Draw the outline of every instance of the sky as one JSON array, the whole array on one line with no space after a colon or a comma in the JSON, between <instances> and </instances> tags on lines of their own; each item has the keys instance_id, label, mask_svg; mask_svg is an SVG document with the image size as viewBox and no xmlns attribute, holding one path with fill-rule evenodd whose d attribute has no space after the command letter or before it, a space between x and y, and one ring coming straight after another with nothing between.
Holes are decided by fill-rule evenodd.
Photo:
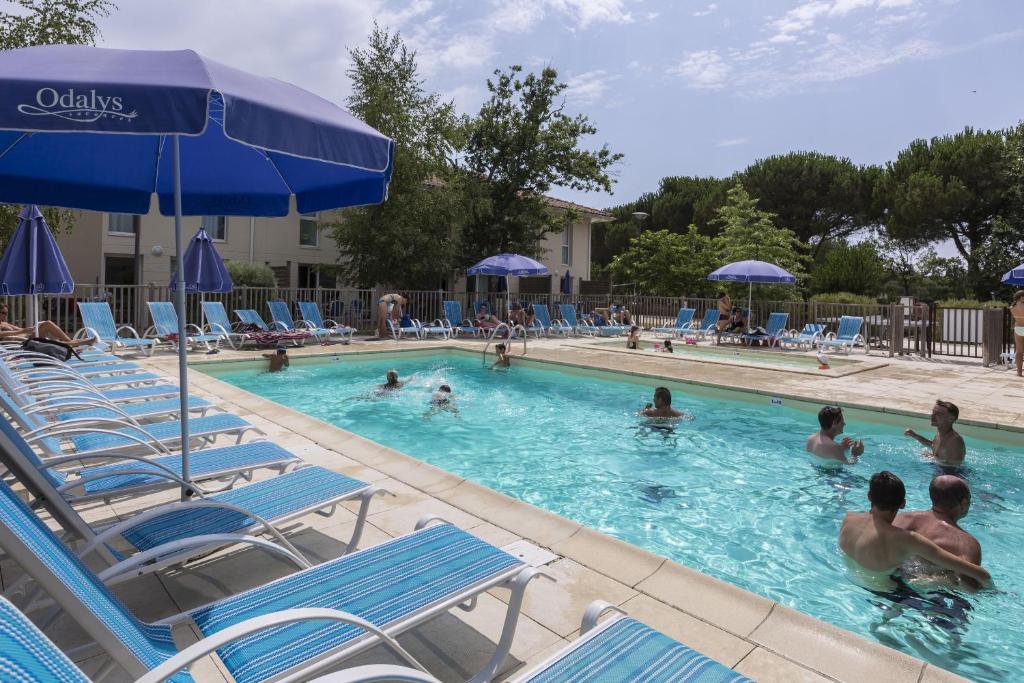
<instances>
[{"instance_id":1,"label":"sky","mask_svg":"<svg viewBox=\"0 0 1024 683\"><path fill-rule=\"evenodd\" d=\"M461 112L475 114L486 97L486 80L496 69L519 63L530 71L552 65L567 84L566 111L586 114L599 130L582 144L593 149L604 145L625 156L612 172L616 182L613 195L556 189L552 195L600 208L621 204L657 188L660 178L674 175L727 176L759 158L796 150L811 150L847 157L860 164L883 164L914 139L956 132L964 127L1005 128L1024 120L1024 2L1016 0L551 0L118 0L119 10L101 22L103 47L192 50L251 72L283 78L342 104L351 91L349 49L363 46L375 20L396 31L415 49L426 88L454 101Z\"/></svg>"}]
</instances>

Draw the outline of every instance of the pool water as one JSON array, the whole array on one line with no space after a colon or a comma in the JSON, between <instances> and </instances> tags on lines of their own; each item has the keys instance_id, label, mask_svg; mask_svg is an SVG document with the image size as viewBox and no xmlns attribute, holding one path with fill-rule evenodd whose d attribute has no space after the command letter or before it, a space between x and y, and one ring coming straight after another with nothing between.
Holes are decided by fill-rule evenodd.
<instances>
[{"instance_id":1,"label":"pool water","mask_svg":"<svg viewBox=\"0 0 1024 683\"><path fill-rule=\"evenodd\" d=\"M819 362L816 357L801 351L777 349L772 350L751 348L731 343L721 345L707 344L687 345L684 340L673 340L673 355L681 357L689 357L693 359L734 364L753 365L807 371L818 371ZM863 362L830 352L829 357L830 369L854 369ZM615 349L626 350L626 341L624 337L613 341L601 341L593 345ZM641 352L654 353L654 343L663 343L664 340L643 339L641 343Z\"/></svg>"},{"instance_id":2,"label":"pool water","mask_svg":"<svg viewBox=\"0 0 1024 683\"><path fill-rule=\"evenodd\" d=\"M865 509L868 477L880 468L895 471L908 486L908 509L930 508L926 491L934 468L922 458L917 443L901 434L906 427L928 432L926 421L868 412L847 411L847 434L866 441L862 464L837 471L815 466L804 452L804 439L816 428L815 407L751 394L672 384L675 405L694 416L666 431L645 424L634 413L649 399L655 381L517 360L510 372L485 370L479 354L414 352L293 360L289 371L271 375L249 363L226 363L203 370L232 384L361 435L459 475L976 680L999 681L1015 678L1024 667L1019 625L1024 623L1024 564L1018 562L1024 530L1024 462L1019 434L964 428L974 502L963 526L978 537L998 588L974 595L952 592L925 608L901 608L848 582L835 540L844 511ZM430 395L441 383L451 384L459 414L428 412ZM390 367L412 381L397 393L377 398L374 391Z\"/></svg>"}]
</instances>

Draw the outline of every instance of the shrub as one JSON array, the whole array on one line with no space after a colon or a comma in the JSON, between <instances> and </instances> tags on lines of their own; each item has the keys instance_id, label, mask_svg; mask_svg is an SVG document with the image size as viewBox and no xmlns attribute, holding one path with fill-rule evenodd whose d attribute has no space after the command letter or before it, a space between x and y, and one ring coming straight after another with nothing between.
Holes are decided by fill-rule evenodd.
<instances>
[{"instance_id":1,"label":"shrub","mask_svg":"<svg viewBox=\"0 0 1024 683\"><path fill-rule=\"evenodd\" d=\"M264 287L277 287L276 278L272 269L267 264L259 262L250 263L246 261L228 260L225 264L235 286Z\"/></svg>"},{"instance_id":2,"label":"shrub","mask_svg":"<svg viewBox=\"0 0 1024 683\"><path fill-rule=\"evenodd\" d=\"M970 309L993 308L993 307L1000 308L1007 306L1007 302L992 300L983 302L975 299L968 299L952 298L937 301L937 305L943 308L959 308Z\"/></svg>"},{"instance_id":3,"label":"shrub","mask_svg":"<svg viewBox=\"0 0 1024 683\"><path fill-rule=\"evenodd\" d=\"M842 304L874 305L878 303L873 297L849 293L850 292L834 292L828 293L817 294L811 297L811 302Z\"/></svg>"}]
</instances>

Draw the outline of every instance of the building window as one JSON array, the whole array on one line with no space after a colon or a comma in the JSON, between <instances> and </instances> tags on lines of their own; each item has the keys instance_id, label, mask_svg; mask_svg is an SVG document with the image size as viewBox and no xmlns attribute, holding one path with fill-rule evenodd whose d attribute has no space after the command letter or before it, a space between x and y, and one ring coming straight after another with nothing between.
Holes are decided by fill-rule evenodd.
<instances>
[{"instance_id":1,"label":"building window","mask_svg":"<svg viewBox=\"0 0 1024 683\"><path fill-rule=\"evenodd\" d=\"M561 264L567 266L572 265L572 240L573 226L567 225L563 231L561 250Z\"/></svg>"},{"instance_id":2,"label":"building window","mask_svg":"<svg viewBox=\"0 0 1024 683\"><path fill-rule=\"evenodd\" d=\"M315 248L319 246L319 226L316 214L301 214L299 224L299 244L303 247L310 247Z\"/></svg>"},{"instance_id":3,"label":"building window","mask_svg":"<svg viewBox=\"0 0 1024 683\"><path fill-rule=\"evenodd\" d=\"M301 288L315 288L319 287L319 274L314 265L310 264L299 264L297 273L298 277L298 282L297 286Z\"/></svg>"},{"instance_id":4,"label":"building window","mask_svg":"<svg viewBox=\"0 0 1024 683\"><path fill-rule=\"evenodd\" d=\"M227 237L227 216L202 216L201 225L213 241L226 241Z\"/></svg>"},{"instance_id":5,"label":"building window","mask_svg":"<svg viewBox=\"0 0 1024 683\"><path fill-rule=\"evenodd\" d=\"M134 220L134 215L130 214L114 213L108 214L108 223L107 230L109 234L126 235L135 235Z\"/></svg>"}]
</instances>

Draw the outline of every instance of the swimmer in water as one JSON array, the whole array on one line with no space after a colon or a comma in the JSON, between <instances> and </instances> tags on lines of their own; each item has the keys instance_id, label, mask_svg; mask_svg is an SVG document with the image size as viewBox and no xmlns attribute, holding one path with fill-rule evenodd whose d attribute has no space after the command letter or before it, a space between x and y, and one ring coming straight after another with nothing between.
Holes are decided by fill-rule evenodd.
<instances>
[{"instance_id":1,"label":"swimmer in water","mask_svg":"<svg viewBox=\"0 0 1024 683\"><path fill-rule=\"evenodd\" d=\"M929 487L929 495L932 502L931 510L912 511L901 513L895 519L894 526L917 533L931 541L944 550L972 564L981 565L982 553L980 544L974 536L959 527L958 522L967 515L971 502L971 491L966 481L954 475L940 475L933 478ZM965 577L972 587L976 586L973 580Z\"/></svg>"},{"instance_id":2,"label":"swimmer in water","mask_svg":"<svg viewBox=\"0 0 1024 683\"><path fill-rule=\"evenodd\" d=\"M424 416L424 419L428 419L439 412L443 411L458 415L458 409L454 401L451 388L448 384L442 384L432 395L430 401L430 407L428 411Z\"/></svg>"},{"instance_id":3,"label":"swimmer in water","mask_svg":"<svg viewBox=\"0 0 1024 683\"><path fill-rule=\"evenodd\" d=\"M634 350L639 350L640 336L640 328L634 324L629 331L629 335L627 339L627 349Z\"/></svg>"},{"instance_id":4,"label":"swimmer in water","mask_svg":"<svg viewBox=\"0 0 1024 683\"><path fill-rule=\"evenodd\" d=\"M835 406L825 406L819 411L818 416L820 430L807 438L806 445L806 450L820 459L847 464L855 464L864 451L864 445L862 440L855 441L849 437L844 437L839 443L835 439L843 432L845 422L841 407Z\"/></svg>"},{"instance_id":5,"label":"swimmer in water","mask_svg":"<svg viewBox=\"0 0 1024 683\"><path fill-rule=\"evenodd\" d=\"M669 389L665 387L657 387L654 392L653 399L653 403L647 403L643 409L638 414L643 417L660 418L673 418L688 417L687 414L672 407L672 397Z\"/></svg>"},{"instance_id":6,"label":"swimmer in water","mask_svg":"<svg viewBox=\"0 0 1024 683\"><path fill-rule=\"evenodd\" d=\"M275 373L281 371L290 366L290 361L288 356L286 346L278 345L274 354L262 354L262 357L269 360L268 372Z\"/></svg>"},{"instance_id":7,"label":"swimmer in water","mask_svg":"<svg viewBox=\"0 0 1024 683\"><path fill-rule=\"evenodd\" d=\"M511 357L508 352L506 344L502 343L498 343L495 347L496 361L492 364L491 369L501 368L506 369L510 368L511 362Z\"/></svg>"},{"instance_id":8,"label":"swimmer in water","mask_svg":"<svg viewBox=\"0 0 1024 683\"><path fill-rule=\"evenodd\" d=\"M972 578L984 587L992 585L991 576L984 568L948 552L918 533L896 527L892 524L899 510L905 506L905 488L903 483L894 473L882 471L873 475L870 481L868 495L871 507L869 512L847 512L843 520L839 536L839 543L851 580L869 590L886 593L898 587L893 575L907 559L921 557L941 567Z\"/></svg>"},{"instance_id":9,"label":"swimmer in water","mask_svg":"<svg viewBox=\"0 0 1024 683\"><path fill-rule=\"evenodd\" d=\"M952 428L959 415L959 408L949 401L937 400L931 412L931 425L936 428L936 435L931 439L921 435L909 428L905 430L904 434L915 439L928 449L924 452L926 457L934 460L940 467L950 470L958 470L963 464L966 453L965 443L961 435Z\"/></svg>"},{"instance_id":10,"label":"swimmer in water","mask_svg":"<svg viewBox=\"0 0 1024 683\"><path fill-rule=\"evenodd\" d=\"M382 384L378 385L377 393L383 393L393 391L400 389L407 384L412 381L412 377L406 380L402 381L399 380L399 375L395 369L390 369L386 375L386 382Z\"/></svg>"}]
</instances>

